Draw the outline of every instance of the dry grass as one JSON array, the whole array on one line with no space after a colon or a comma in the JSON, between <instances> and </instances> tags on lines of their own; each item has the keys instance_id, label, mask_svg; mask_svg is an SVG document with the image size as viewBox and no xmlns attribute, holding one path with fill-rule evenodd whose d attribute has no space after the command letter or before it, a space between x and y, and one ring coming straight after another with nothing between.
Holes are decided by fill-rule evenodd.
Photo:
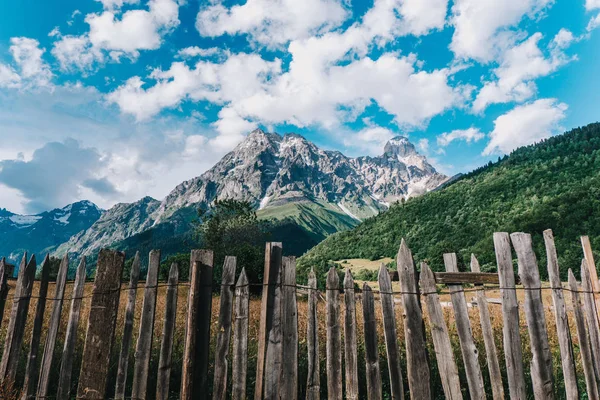
<instances>
[{"instance_id":1,"label":"dry grass","mask_svg":"<svg viewBox=\"0 0 600 400\"><path fill-rule=\"evenodd\" d=\"M349 267L353 274L362 270L374 271L378 271L382 263L384 264L388 264L394 261L392 258L387 257L378 260L358 259L346 259L335 262L345 269Z\"/></svg>"}]
</instances>

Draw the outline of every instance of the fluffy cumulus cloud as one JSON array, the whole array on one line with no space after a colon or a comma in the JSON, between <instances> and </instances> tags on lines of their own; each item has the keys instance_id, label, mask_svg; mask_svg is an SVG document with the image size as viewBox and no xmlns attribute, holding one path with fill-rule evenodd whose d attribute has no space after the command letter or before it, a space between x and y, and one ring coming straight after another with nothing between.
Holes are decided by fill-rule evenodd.
<instances>
[{"instance_id":1,"label":"fluffy cumulus cloud","mask_svg":"<svg viewBox=\"0 0 600 400\"><path fill-rule=\"evenodd\" d=\"M25 37L15 37L10 40L10 46L9 51L13 59L13 65L8 65L0 63L0 88L51 88L53 75L49 66L42 58L45 50L41 48L38 41L34 39Z\"/></svg>"},{"instance_id":2,"label":"fluffy cumulus cloud","mask_svg":"<svg viewBox=\"0 0 600 400\"><path fill-rule=\"evenodd\" d=\"M386 143L395 136L398 136L391 130L384 127L373 125L369 125L357 132L351 132L346 134L343 140L345 146L350 149L355 149L361 152L359 154L377 155L381 154Z\"/></svg>"},{"instance_id":3,"label":"fluffy cumulus cloud","mask_svg":"<svg viewBox=\"0 0 600 400\"><path fill-rule=\"evenodd\" d=\"M437 137L437 142L438 146L443 147L448 146L451 142L460 140L464 141L468 143L478 141L484 138L486 136L477 128L472 127L462 130L455 130L448 132L442 134Z\"/></svg>"},{"instance_id":4,"label":"fluffy cumulus cloud","mask_svg":"<svg viewBox=\"0 0 600 400\"><path fill-rule=\"evenodd\" d=\"M496 153L509 153L517 147L528 145L549 137L554 134L558 133L564 129L560 124L565 117L565 113L567 109L567 105L559 102L555 99L540 99L531 103L519 106L500 116L494 122L494 128L490 135L490 141L484 150L483 154L488 155Z\"/></svg>"},{"instance_id":5,"label":"fluffy cumulus cloud","mask_svg":"<svg viewBox=\"0 0 600 400\"><path fill-rule=\"evenodd\" d=\"M58 61L60 65L61 70L66 71L81 71L86 72L92 70L95 63L104 61L104 56L102 52L99 48L93 46L86 34L81 36L68 35L63 37L55 43L51 52Z\"/></svg>"}]
</instances>

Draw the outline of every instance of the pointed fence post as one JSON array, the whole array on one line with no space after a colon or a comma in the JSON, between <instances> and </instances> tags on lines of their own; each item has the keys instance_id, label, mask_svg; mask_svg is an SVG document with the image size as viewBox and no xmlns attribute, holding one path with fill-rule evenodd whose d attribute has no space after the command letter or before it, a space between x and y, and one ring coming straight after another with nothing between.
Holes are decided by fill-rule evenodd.
<instances>
[{"instance_id":1,"label":"pointed fence post","mask_svg":"<svg viewBox=\"0 0 600 400\"><path fill-rule=\"evenodd\" d=\"M344 325L344 343L346 386L346 399L350 399L357 400L359 395L358 388L359 384L358 380L357 341L356 312L354 281L349 267L345 272L344 283L344 300L345 304Z\"/></svg>"},{"instance_id":2,"label":"pointed fence post","mask_svg":"<svg viewBox=\"0 0 600 400\"><path fill-rule=\"evenodd\" d=\"M0 366L0 378L2 382L12 384L15 380L21 349L33 285L36 269L36 261L33 255L28 263L26 252L20 265L16 287L13 299L13 304L5 341L4 350Z\"/></svg>"},{"instance_id":3,"label":"pointed fence post","mask_svg":"<svg viewBox=\"0 0 600 400\"><path fill-rule=\"evenodd\" d=\"M283 353L282 358L281 385L280 398L288 400L296 400L298 397L298 331L296 287L296 261L295 257L283 257L282 287L282 313L281 317L282 323L282 349Z\"/></svg>"},{"instance_id":4,"label":"pointed fence post","mask_svg":"<svg viewBox=\"0 0 600 400\"><path fill-rule=\"evenodd\" d=\"M120 284L125 257L125 253L102 249L99 253L90 310L82 359L82 364L79 378L77 399L99 400L106 398L107 378L117 316L120 293Z\"/></svg>"},{"instance_id":5,"label":"pointed fence post","mask_svg":"<svg viewBox=\"0 0 600 400\"><path fill-rule=\"evenodd\" d=\"M595 366L596 379L600 384L600 357L594 356L600 354L600 328L596 314L595 305L592 286L589 274L589 270L587 260L583 258L581 266L581 278L584 302L584 311L588 329Z\"/></svg>"},{"instance_id":6,"label":"pointed fence post","mask_svg":"<svg viewBox=\"0 0 600 400\"><path fill-rule=\"evenodd\" d=\"M597 317L600 321L600 281L598 280L598 276L596 266L592 249L590 241L588 236L582 236L581 241L584 257L589 267L589 274L592 288L595 293L593 295L595 304L595 308L597 315Z\"/></svg>"},{"instance_id":7,"label":"pointed fence post","mask_svg":"<svg viewBox=\"0 0 600 400\"><path fill-rule=\"evenodd\" d=\"M8 284L8 274L6 270L6 259L3 257L0 261L0 327L2 326L2 322L4 314L5 307L9 289Z\"/></svg>"},{"instance_id":8,"label":"pointed fence post","mask_svg":"<svg viewBox=\"0 0 600 400\"><path fill-rule=\"evenodd\" d=\"M76 275L71 298L71 303L61 360L57 395L56 400L69 400L71 397L71 383L73 356L75 352L80 315L80 311L83 298L86 275L86 259L84 255L81 260L76 272ZM47 394L41 395L38 390L38 400L43 400Z\"/></svg>"},{"instance_id":9,"label":"pointed fence post","mask_svg":"<svg viewBox=\"0 0 600 400\"><path fill-rule=\"evenodd\" d=\"M49 255L46 255L41 267L39 290L38 294L31 339L22 392L22 400L34 399L38 375L38 362L37 358L39 350L40 340L46 304L49 281L50 267L50 262Z\"/></svg>"},{"instance_id":10,"label":"pointed fence post","mask_svg":"<svg viewBox=\"0 0 600 400\"><path fill-rule=\"evenodd\" d=\"M327 389L328 399L333 400L342 399L342 362L341 339L341 332L339 319L340 315L339 298L339 277L335 267L331 267L327 275L326 288L326 300L327 304L326 313L327 339L326 345L327 363Z\"/></svg>"},{"instance_id":11,"label":"pointed fence post","mask_svg":"<svg viewBox=\"0 0 600 400\"><path fill-rule=\"evenodd\" d=\"M443 388L446 399L453 400L462 400L462 395L458 370L454 357L452 346L439 299L436 289L435 278L432 271L426 263L421 263L420 283L428 312L433 342L436 354L436 359Z\"/></svg>"},{"instance_id":12,"label":"pointed fence post","mask_svg":"<svg viewBox=\"0 0 600 400\"><path fill-rule=\"evenodd\" d=\"M492 395L494 400L501 400L505 398L501 372L494 338L493 328L491 322L488 302L485 293L483 285L479 285L480 290L476 290L476 296L485 348L486 350L486 356L492 389ZM471 272L480 273L480 264L473 253L471 256Z\"/></svg>"},{"instance_id":13,"label":"pointed fence post","mask_svg":"<svg viewBox=\"0 0 600 400\"><path fill-rule=\"evenodd\" d=\"M127 303L125 312L123 333L122 336L115 389L115 400L123 400L125 397L125 392L129 359L129 354L132 338L136 299L140 270L140 257L139 252L136 252L131 269Z\"/></svg>"},{"instance_id":14,"label":"pointed fence post","mask_svg":"<svg viewBox=\"0 0 600 400\"><path fill-rule=\"evenodd\" d=\"M228 364L229 348L231 332L234 283L235 281L236 257L226 256L224 263L222 277L220 297L220 311L217 329L218 329L215 353L215 359L213 393L213 400L225 400L227 393L227 382Z\"/></svg>"},{"instance_id":15,"label":"pointed fence post","mask_svg":"<svg viewBox=\"0 0 600 400\"><path fill-rule=\"evenodd\" d=\"M379 362L377 332L373 291L368 284L364 282L362 295L365 344L365 357L366 367L367 389L367 398L370 400L382 400L382 383Z\"/></svg>"},{"instance_id":16,"label":"pointed fence post","mask_svg":"<svg viewBox=\"0 0 600 400\"><path fill-rule=\"evenodd\" d=\"M524 377L523 364L522 347L519 329L519 312L515 286L515 282L509 234L505 232L495 232L493 237L502 297L503 333L503 340L510 399L516 399L523 400L527 399Z\"/></svg>"},{"instance_id":17,"label":"pointed fence post","mask_svg":"<svg viewBox=\"0 0 600 400\"><path fill-rule=\"evenodd\" d=\"M320 399L320 376L319 353L318 320L317 298L318 294L317 287L317 279L313 269L311 269L308 279L308 284L309 288L308 293L307 341L308 359L308 364L307 393L306 400L316 400Z\"/></svg>"},{"instance_id":18,"label":"pointed fence post","mask_svg":"<svg viewBox=\"0 0 600 400\"><path fill-rule=\"evenodd\" d=\"M560 278L558 260L552 230L548 229L543 232L547 258L547 267L550 280L556 325L561 357L563 373L565 383L566 395L567 400L575 400L580 398L577 383L577 378L575 368L575 362L572 347L572 343L562 286Z\"/></svg>"},{"instance_id":19,"label":"pointed fence post","mask_svg":"<svg viewBox=\"0 0 600 400\"><path fill-rule=\"evenodd\" d=\"M397 339L397 335L394 300L392 284L389 273L386 267L382 264L379 271L378 278L380 289L380 296L384 329L384 335L391 390L391 399L396 400L404 399L404 392L400 362L400 352Z\"/></svg>"},{"instance_id":20,"label":"pointed fence post","mask_svg":"<svg viewBox=\"0 0 600 400\"><path fill-rule=\"evenodd\" d=\"M407 370L408 380L411 398L416 399L432 399L428 356L427 352L423 319L420 300L420 294L417 282L417 274L411 252L403 238L401 244L397 257L397 265L402 295L402 303L404 307L404 327L407 358Z\"/></svg>"},{"instance_id":21,"label":"pointed fence post","mask_svg":"<svg viewBox=\"0 0 600 400\"><path fill-rule=\"evenodd\" d=\"M236 285L235 294L235 317L233 351L232 376L232 400L246 400L246 395L247 363L248 357L248 335L249 313L249 282L244 268L243 268Z\"/></svg>"},{"instance_id":22,"label":"pointed fence post","mask_svg":"<svg viewBox=\"0 0 600 400\"><path fill-rule=\"evenodd\" d=\"M177 309L178 277L178 267L176 263L173 263L169 271L168 284L166 296L166 306L160 352L157 380L157 385L156 400L168 400L169 396L169 386L171 370L172 352L175 328Z\"/></svg>"}]
</instances>

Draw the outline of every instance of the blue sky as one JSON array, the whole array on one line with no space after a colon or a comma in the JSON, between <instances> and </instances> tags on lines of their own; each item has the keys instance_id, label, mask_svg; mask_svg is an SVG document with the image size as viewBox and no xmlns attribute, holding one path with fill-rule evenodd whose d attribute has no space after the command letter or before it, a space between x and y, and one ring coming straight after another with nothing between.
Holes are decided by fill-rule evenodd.
<instances>
[{"instance_id":1,"label":"blue sky","mask_svg":"<svg viewBox=\"0 0 600 400\"><path fill-rule=\"evenodd\" d=\"M161 198L182 181L201 174L256 127L281 133L298 132L325 148L340 150L351 156L380 154L388 138L405 134L446 175L468 171L518 147L596 120L600 94L598 50L600 46L600 0L296 0L197 1L189 0L24 0L16 2L0 1L0 206L16 212L36 212L86 198L106 208L118 202L134 201L146 195Z\"/></svg>"}]
</instances>

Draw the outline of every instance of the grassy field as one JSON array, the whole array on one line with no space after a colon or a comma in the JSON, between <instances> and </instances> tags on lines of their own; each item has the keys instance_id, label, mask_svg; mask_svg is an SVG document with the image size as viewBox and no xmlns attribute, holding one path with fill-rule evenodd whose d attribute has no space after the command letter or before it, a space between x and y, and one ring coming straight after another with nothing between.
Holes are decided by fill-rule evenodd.
<instances>
[{"instance_id":1,"label":"grassy field","mask_svg":"<svg viewBox=\"0 0 600 400\"><path fill-rule=\"evenodd\" d=\"M188 287L181 286L178 293L177 327L174 346L174 359L171 380L171 389L173 398L177 398L180 382L181 366ZM247 389L249 395L254 391L258 328L260 317L260 298L251 298L250 308L248 383ZM299 342L299 381L300 399L304 396L306 382L307 366L306 336L307 302L303 296L299 296L298 308ZM149 390L154 396L155 380L158 363L158 353L165 309L165 296L166 288L162 287L159 291L159 298L156 311ZM550 308L551 302L550 291L544 290L544 303L546 307L546 316L554 362L555 377L560 399L563 382L554 318ZM325 351L325 301L319 301L319 332L322 398L326 398ZM480 362L483 370L487 388L490 388L485 357L485 350L481 334L478 310L474 307L469 309L475 339L480 355ZM389 386L381 317L380 303L376 300L376 313L378 320L379 352L384 394L389 398ZM50 395L55 393L62 346L70 302L65 302L56 354L52 370ZM359 364L359 375L361 379L361 393L365 394L366 386L365 377L362 309L360 301L357 305ZM502 343L502 320L501 305L490 304L491 316L502 369L504 374ZM126 293L122 291L117 326L117 336L111 362L111 377L109 381L114 382L125 308ZM78 345L77 356L74 361L74 378L78 375L81 354L89 311L89 299L85 299L78 334ZM444 398L436 364L433 358L434 351L428 324L426 322L430 366L436 398ZM21 382L31 335L33 312L37 301L32 298L27 325L19 376L17 383ZM459 343L451 307L444 307L444 312L449 329L456 359L461 360ZM139 317L141 312L143 289L138 289L133 344L131 351L130 368L130 378L134 362L133 356L139 328ZM396 314L399 340L402 350L402 365L404 376L406 372L404 341L404 334L401 309L397 298ZM521 336L523 340L523 348L527 367L531 358L528 336L523 313L521 311ZM573 320L571 319L572 334L581 391L585 388ZM212 327L216 326L219 309L219 296L214 296L212 307ZM7 307L0 331L0 340L3 345L10 308L10 303ZM462 362L458 362L462 386L465 390L464 397L468 398L467 387ZM499 298L500 294L498 290L490 290L487 294L489 298ZM210 354L210 380L212 385L214 354ZM53 302L48 302L45 316L47 325ZM444 302L450 302L450 295L442 294L439 299ZM214 352L216 335L212 334L211 353ZM92 284L87 284L85 288L86 295L91 294ZM67 284L66 294L71 294L72 284ZM570 304L571 298L567 291L564 299ZM54 284L50 284L49 294L54 293ZM524 297L523 291L518 291L520 302ZM468 302L475 293L466 293ZM73 382L73 394L76 389L76 382ZM45 340L45 328L41 340ZM38 292L35 286L34 295ZM131 386L131 378L127 385ZM408 389L406 381L404 389ZM528 375L525 379L530 382Z\"/></svg>"}]
</instances>

